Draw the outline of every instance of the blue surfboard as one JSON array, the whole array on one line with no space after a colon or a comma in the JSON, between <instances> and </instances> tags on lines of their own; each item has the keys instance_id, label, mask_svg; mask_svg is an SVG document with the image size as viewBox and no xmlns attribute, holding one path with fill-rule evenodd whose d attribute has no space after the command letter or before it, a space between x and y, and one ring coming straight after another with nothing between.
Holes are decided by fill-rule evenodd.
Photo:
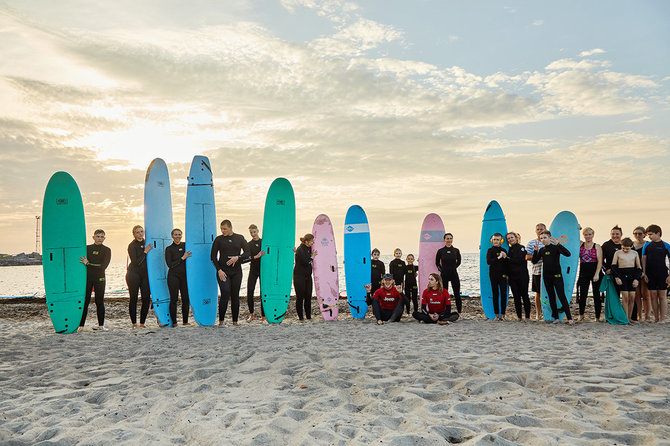
<instances>
[{"instance_id":1,"label":"blue surfboard","mask_svg":"<svg viewBox=\"0 0 670 446\"><path fill-rule=\"evenodd\" d=\"M366 302L366 294L365 285L369 284L371 279L371 264L370 260L371 248L368 220L364 211L358 204L349 208L345 217L344 232L344 262L347 297L351 313L354 318L362 319L366 315L368 306Z\"/></svg>"},{"instance_id":2,"label":"blue surfboard","mask_svg":"<svg viewBox=\"0 0 670 446\"><path fill-rule=\"evenodd\" d=\"M165 259L165 248L174 242L170 236L173 222L169 175L166 164L161 158L155 158L148 167L145 179L144 198L144 217L146 244L154 247L147 254L146 258L149 283L154 311L161 325L172 325L169 310L170 297L167 282L168 269Z\"/></svg>"},{"instance_id":3,"label":"blue surfboard","mask_svg":"<svg viewBox=\"0 0 670 446\"><path fill-rule=\"evenodd\" d=\"M562 211L555 217L550 226L550 231L555 238L570 251L571 257L566 257L561 255L560 260L566 298L570 303L577 278L577 272L579 261L580 233L579 224L576 217L572 212L566 211ZM541 297L543 317L545 321L553 321L553 319L548 296L542 279L541 288ZM557 298L557 304L559 311L559 320L562 320L565 314L559 300Z\"/></svg>"},{"instance_id":4,"label":"blue surfboard","mask_svg":"<svg viewBox=\"0 0 670 446\"><path fill-rule=\"evenodd\" d=\"M201 326L211 326L216 322L218 297L218 285L216 279L216 271L211 261L211 250L212 244L217 234L217 227L213 183L213 177L210 162L206 156L194 156L188 178L185 221L186 251L191 251L192 255L186 261L187 286L191 306L196 323Z\"/></svg>"},{"instance_id":5,"label":"blue surfboard","mask_svg":"<svg viewBox=\"0 0 670 446\"><path fill-rule=\"evenodd\" d=\"M498 202L494 200L489 203L484 214L480 243L480 279L481 301L483 311L487 319L495 319L492 290L489 275L489 265L487 264L486 257L488 249L492 247L491 239L494 233L501 233L504 239L507 232L506 220L503 212ZM510 248L505 240L502 246L507 250ZM506 300L508 292L506 291Z\"/></svg>"}]
</instances>

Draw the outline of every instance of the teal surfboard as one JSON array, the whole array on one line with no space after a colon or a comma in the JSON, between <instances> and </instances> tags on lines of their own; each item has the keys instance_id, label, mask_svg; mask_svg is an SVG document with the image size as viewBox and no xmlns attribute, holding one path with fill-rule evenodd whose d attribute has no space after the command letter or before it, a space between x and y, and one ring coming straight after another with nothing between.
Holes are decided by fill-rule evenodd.
<instances>
[{"instance_id":1,"label":"teal surfboard","mask_svg":"<svg viewBox=\"0 0 670 446\"><path fill-rule=\"evenodd\" d=\"M213 182L213 176L209 159L204 156L194 156L189 172L186 202L185 249L192 252L192 256L186 259L187 284L190 302L195 321L201 326L210 326L215 324L217 315L218 285L216 279L216 270L211 261L211 252L212 244L217 234L217 228Z\"/></svg>"},{"instance_id":2,"label":"teal surfboard","mask_svg":"<svg viewBox=\"0 0 670 446\"><path fill-rule=\"evenodd\" d=\"M493 296L489 274L489 266L486 259L488 249L492 247L491 239L494 233L501 233L504 239L507 232L506 220L503 212L498 202L494 200L489 203L486 209L483 220L480 242L480 280L481 302L486 318L491 319L495 319L493 303ZM506 250L510 250L506 240L502 245ZM506 299L508 293L506 290Z\"/></svg>"},{"instance_id":3,"label":"teal surfboard","mask_svg":"<svg viewBox=\"0 0 670 446\"><path fill-rule=\"evenodd\" d=\"M561 269L563 278L566 298L568 302L571 302L572 294L575 286L579 261L580 234L579 225L576 217L572 212L566 211L562 211L555 217L550 226L550 231L555 238L571 253L571 257L560 256ZM550 302L542 279L541 286L541 297L543 317L545 321L553 321ZM557 298L557 305L559 312L559 320L562 320L565 314L559 300Z\"/></svg>"},{"instance_id":4,"label":"teal surfboard","mask_svg":"<svg viewBox=\"0 0 670 446\"><path fill-rule=\"evenodd\" d=\"M295 229L296 222L295 211L295 201L293 189L289 181L284 178L277 178L271 185L266 198L263 223L262 248L266 253L261 259L261 278L263 307L267 321L271 323L281 323L287 312L290 297L294 259Z\"/></svg>"},{"instance_id":5,"label":"teal surfboard","mask_svg":"<svg viewBox=\"0 0 670 446\"><path fill-rule=\"evenodd\" d=\"M172 203L171 199L169 175L166 163L161 158L157 158L152 161L147 170L145 178L144 203L145 243L154 247L147 254L146 258L150 290L154 311L161 325L168 326L173 324L169 312L170 297L167 282L168 268L165 259L165 248L173 243L171 232L173 226Z\"/></svg>"},{"instance_id":6,"label":"teal surfboard","mask_svg":"<svg viewBox=\"0 0 670 446\"><path fill-rule=\"evenodd\" d=\"M76 331L82 318L86 283L86 267L78 260L86 255L86 233L83 203L79 189L71 175L65 172L56 172L49 181L45 190L42 213L43 255L43 273L47 307L55 331L59 333L71 333Z\"/></svg>"},{"instance_id":7,"label":"teal surfboard","mask_svg":"<svg viewBox=\"0 0 670 446\"><path fill-rule=\"evenodd\" d=\"M366 213L361 206L353 205L348 210L345 217L344 230L344 263L347 298L352 317L358 319L364 319L368 309L366 301L367 292L364 287L371 282L371 247L369 226Z\"/></svg>"}]
</instances>

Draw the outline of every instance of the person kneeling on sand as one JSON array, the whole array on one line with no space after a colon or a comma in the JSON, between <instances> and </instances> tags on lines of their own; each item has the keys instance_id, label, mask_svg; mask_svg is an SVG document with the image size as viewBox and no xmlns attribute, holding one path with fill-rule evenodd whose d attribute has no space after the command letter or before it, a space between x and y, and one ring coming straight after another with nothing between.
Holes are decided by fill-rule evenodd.
<instances>
[{"instance_id":1,"label":"person kneeling on sand","mask_svg":"<svg viewBox=\"0 0 670 446\"><path fill-rule=\"evenodd\" d=\"M392 275L387 273L383 276L382 283L382 287L376 291L371 297L369 296L371 289L371 284L365 285L373 311L375 317L378 325L382 325L385 321L394 322L399 322L402 316L406 298L402 292L402 285L395 285Z\"/></svg>"},{"instance_id":2,"label":"person kneeling on sand","mask_svg":"<svg viewBox=\"0 0 670 446\"><path fill-rule=\"evenodd\" d=\"M430 273L428 280L428 285L422 294L422 311L416 311L412 314L414 318L421 322L432 324L435 323L442 325L446 325L458 319L460 315L456 312L451 313L451 301L448 291L443 286L441 276L436 273Z\"/></svg>"}]
</instances>

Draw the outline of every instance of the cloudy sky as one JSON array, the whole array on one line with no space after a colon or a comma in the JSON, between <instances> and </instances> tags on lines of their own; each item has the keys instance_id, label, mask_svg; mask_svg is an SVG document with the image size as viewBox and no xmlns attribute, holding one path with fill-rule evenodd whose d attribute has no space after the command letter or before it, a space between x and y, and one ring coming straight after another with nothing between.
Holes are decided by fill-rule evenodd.
<instances>
[{"instance_id":1,"label":"cloudy sky","mask_svg":"<svg viewBox=\"0 0 670 446\"><path fill-rule=\"evenodd\" d=\"M635 225L657 223L670 229L670 26L670 1L585 2L372 0L357 2L335 0L145 1L0 1L0 156L4 171L0 178L0 252L33 251L35 216L40 214L45 185L53 172L64 169L76 177L84 197L88 232L104 227L116 261L123 261L132 226L143 221L143 182L147 166L155 156L165 159L171 171L175 225L183 227L187 175L192 155L209 155L214 172L218 219L229 218L240 233L252 222L260 224L266 191L273 179L282 175L293 183L297 200L298 234L309 232L316 214L325 213L333 219L340 242L345 211L352 203L364 206L371 222L372 244L388 254L396 246L416 252L421 219L430 211L440 214L463 252L476 252L484 207L493 199L500 201L510 226L528 241L538 220L549 223L560 210L573 210L583 226L594 226L597 240L604 241L612 224L621 224L628 235Z\"/></svg>"}]
</instances>

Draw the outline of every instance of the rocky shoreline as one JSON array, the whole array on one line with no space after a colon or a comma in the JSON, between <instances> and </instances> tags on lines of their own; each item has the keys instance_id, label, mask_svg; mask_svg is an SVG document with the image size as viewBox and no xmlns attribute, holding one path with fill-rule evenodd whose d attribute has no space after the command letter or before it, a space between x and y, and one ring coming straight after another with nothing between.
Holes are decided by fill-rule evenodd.
<instances>
[{"instance_id":1,"label":"rocky shoreline","mask_svg":"<svg viewBox=\"0 0 670 446\"><path fill-rule=\"evenodd\" d=\"M15 255L5 254L0 254L0 266L17 266L38 265L42 265L42 255L36 252L28 254L24 253L20 253Z\"/></svg>"}]
</instances>

